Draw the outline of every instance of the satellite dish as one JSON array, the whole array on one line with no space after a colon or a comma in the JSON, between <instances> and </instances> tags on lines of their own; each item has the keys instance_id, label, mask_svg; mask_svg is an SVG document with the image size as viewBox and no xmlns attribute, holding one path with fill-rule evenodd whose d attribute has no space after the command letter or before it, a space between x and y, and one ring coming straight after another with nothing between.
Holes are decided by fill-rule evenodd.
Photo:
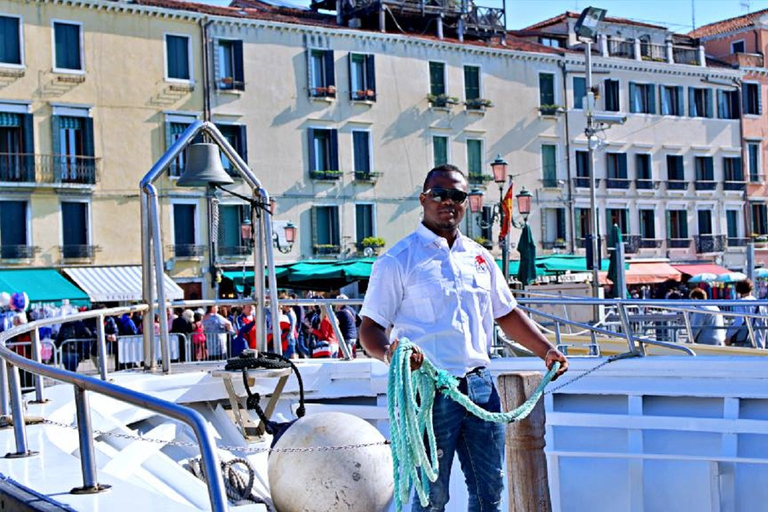
<instances>
[{"instance_id":1,"label":"satellite dish","mask_svg":"<svg viewBox=\"0 0 768 512\"><path fill-rule=\"evenodd\" d=\"M363 251L364 256L367 257L371 257L374 255L374 251L373 248L369 247L365 247Z\"/></svg>"}]
</instances>

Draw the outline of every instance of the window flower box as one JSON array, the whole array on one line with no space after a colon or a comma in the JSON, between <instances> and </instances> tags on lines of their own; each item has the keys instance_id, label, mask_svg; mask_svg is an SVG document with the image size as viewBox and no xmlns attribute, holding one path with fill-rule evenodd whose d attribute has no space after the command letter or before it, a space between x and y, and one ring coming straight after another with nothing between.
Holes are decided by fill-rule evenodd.
<instances>
[{"instance_id":1,"label":"window flower box","mask_svg":"<svg viewBox=\"0 0 768 512\"><path fill-rule=\"evenodd\" d=\"M370 172L360 171L355 171L355 181L375 182L379 177L383 175L383 172L369 171Z\"/></svg>"},{"instance_id":2,"label":"window flower box","mask_svg":"<svg viewBox=\"0 0 768 512\"><path fill-rule=\"evenodd\" d=\"M431 107L436 108L449 108L460 103L458 97L449 96L445 94L433 95L435 94L428 94L427 97Z\"/></svg>"},{"instance_id":3,"label":"window flower box","mask_svg":"<svg viewBox=\"0 0 768 512\"><path fill-rule=\"evenodd\" d=\"M339 254L341 249L339 245L329 244L313 244L313 251L315 255L335 255Z\"/></svg>"},{"instance_id":4,"label":"window flower box","mask_svg":"<svg viewBox=\"0 0 768 512\"><path fill-rule=\"evenodd\" d=\"M376 101L376 91L368 89L366 90L357 90L352 93L352 101Z\"/></svg>"},{"instance_id":5,"label":"window flower box","mask_svg":"<svg viewBox=\"0 0 768 512\"><path fill-rule=\"evenodd\" d=\"M335 86L331 85L331 86L310 87L310 93L313 98L335 98L337 90Z\"/></svg>"},{"instance_id":6,"label":"window flower box","mask_svg":"<svg viewBox=\"0 0 768 512\"><path fill-rule=\"evenodd\" d=\"M492 108L494 105L492 101L488 99L482 98L474 98L472 99L467 99L465 102L465 106L467 110L477 110L482 111L488 108Z\"/></svg>"},{"instance_id":7,"label":"window flower box","mask_svg":"<svg viewBox=\"0 0 768 512\"><path fill-rule=\"evenodd\" d=\"M310 177L315 180L332 181L336 181L340 179L342 174L341 170L310 170Z\"/></svg>"},{"instance_id":8,"label":"window flower box","mask_svg":"<svg viewBox=\"0 0 768 512\"><path fill-rule=\"evenodd\" d=\"M563 107L559 105L555 104L545 104L539 106L539 111L542 116L554 116L563 113L564 111Z\"/></svg>"}]
</instances>

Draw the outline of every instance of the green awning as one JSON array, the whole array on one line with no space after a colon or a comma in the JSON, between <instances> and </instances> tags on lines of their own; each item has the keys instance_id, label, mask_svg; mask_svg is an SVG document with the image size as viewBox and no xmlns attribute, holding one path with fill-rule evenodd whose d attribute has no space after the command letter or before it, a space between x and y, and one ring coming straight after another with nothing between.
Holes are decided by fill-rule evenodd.
<instances>
[{"instance_id":1,"label":"green awning","mask_svg":"<svg viewBox=\"0 0 768 512\"><path fill-rule=\"evenodd\" d=\"M586 268L586 259L584 256L570 255L549 255L536 258L536 276L556 275L568 272L590 272L591 270ZM509 263L509 276L517 275L519 264L519 260L511 260ZM609 259L601 259L601 270L607 271L609 264ZM501 260L496 260L498 266L502 269L502 264Z\"/></svg>"},{"instance_id":2,"label":"green awning","mask_svg":"<svg viewBox=\"0 0 768 512\"><path fill-rule=\"evenodd\" d=\"M247 270L245 271L227 271L222 273L222 276L233 281L237 284L242 285L244 281L248 282L253 282L254 278L254 274L253 270ZM287 267L276 267L275 271L277 279L286 275L289 271ZM267 272L265 268L264 274L266 279Z\"/></svg>"},{"instance_id":3,"label":"green awning","mask_svg":"<svg viewBox=\"0 0 768 512\"><path fill-rule=\"evenodd\" d=\"M0 290L11 294L17 292L26 292L32 305L61 305L62 299L68 299L71 304L79 306L90 306L90 300L87 294L53 269L20 269L18 270L0 270Z\"/></svg>"},{"instance_id":4,"label":"green awning","mask_svg":"<svg viewBox=\"0 0 768 512\"><path fill-rule=\"evenodd\" d=\"M319 290L332 290L360 280L367 280L370 276L375 257L341 260L307 260L276 267L277 283L279 288L295 288ZM253 281L254 275L252 269L244 272L238 270L231 270L223 273L223 277L233 281L237 290L242 292L243 282Z\"/></svg>"}]
</instances>

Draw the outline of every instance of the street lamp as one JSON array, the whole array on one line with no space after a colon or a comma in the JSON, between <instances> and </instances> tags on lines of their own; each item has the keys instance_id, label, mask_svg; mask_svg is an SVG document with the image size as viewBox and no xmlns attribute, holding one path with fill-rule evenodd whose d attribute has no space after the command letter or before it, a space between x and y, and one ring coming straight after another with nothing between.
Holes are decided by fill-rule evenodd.
<instances>
[{"instance_id":1,"label":"street lamp","mask_svg":"<svg viewBox=\"0 0 768 512\"><path fill-rule=\"evenodd\" d=\"M278 233L274 230L272 237L273 244L281 253L286 254L290 252L296 239L297 228L290 220L284 227L284 236L286 245L281 245ZM250 219L246 217L240 226L241 238L245 241L249 250L253 248L254 243L253 236L253 227Z\"/></svg>"}]
</instances>

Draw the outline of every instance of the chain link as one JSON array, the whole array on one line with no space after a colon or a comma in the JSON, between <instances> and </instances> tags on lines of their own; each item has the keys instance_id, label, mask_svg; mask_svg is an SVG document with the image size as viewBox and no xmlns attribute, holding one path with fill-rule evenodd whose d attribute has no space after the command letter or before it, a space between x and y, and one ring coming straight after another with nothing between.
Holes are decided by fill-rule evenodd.
<instances>
[{"instance_id":1,"label":"chain link","mask_svg":"<svg viewBox=\"0 0 768 512\"><path fill-rule=\"evenodd\" d=\"M310 452L320 452L344 450L356 449L376 446L389 445L390 441L380 441L337 446L294 447L290 448L276 448L254 447L232 446L223 445L218 447L219 449L244 453L267 453L280 452L287 453ZM93 430L95 435L101 435L109 437L163 444L172 446L192 448L197 448L199 444L192 442L170 441L146 437L140 435ZM65 428L77 430L77 425L49 420L43 420L42 423Z\"/></svg>"},{"instance_id":2,"label":"chain link","mask_svg":"<svg viewBox=\"0 0 768 512\"><path fill-rule=\"evenodd\" d=\"M581 374L569 380L559 384L546 390L543 395L551 394L567 386L572 384L585 377L595 372L606 365L624 357L611 356L610 357Z\"/></svg>"}]
</instances>

